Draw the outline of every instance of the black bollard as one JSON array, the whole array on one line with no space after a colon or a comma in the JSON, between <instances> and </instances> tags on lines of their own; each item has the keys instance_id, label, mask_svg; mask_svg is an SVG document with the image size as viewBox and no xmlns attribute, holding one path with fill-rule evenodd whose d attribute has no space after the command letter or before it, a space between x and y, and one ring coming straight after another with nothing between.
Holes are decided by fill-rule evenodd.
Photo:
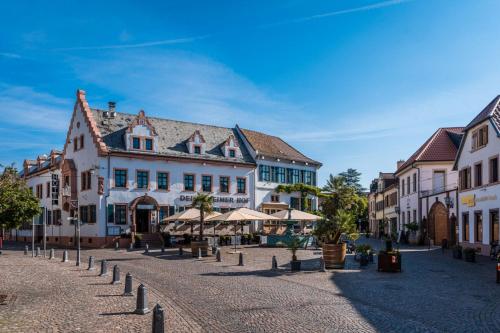
<instances>
[{"instance_id":1,"label":"black bollard","mask_svg":"<svg viewBox=\"0 0 500 333\"><path fill-rule=\"evenodd\" d=\"M239 261L238 266L244 266L243 258L243 254L241 251L239 254Z\"/></svg>"},{"instance_id":2,"label":"black bollard","mask_svg":"<svg viewBox=\"0 0 500 333\"><path fill-rule=\"evenodd\" d=\"M165 253L165 248L163 245L161 248L161 253Z\"/></svg>"},{"instance_id":3,"label":"black bollard","mask_svg":"<svg viewBox=\"0 0 500 333\"><path fill-rule=\"evenodd\" d=\"M140 284L137 291L137 295L136 310L134 311L136 314L140 314L143 315L149 312L149 310L147 306L148 301L147 298L147 292L146 287L142 284Z\"/></svg>"},{"instance_id":4,"label":"black bollard","mask_svg":"<svg viewBox=\"0 0 500 333\"><path fill-rule=\"evenodd\" d=\"M111 284L120 284L120 270L118 266L119 265L114 265L113 269L113 273L112 280Z\"/></svg>"},{"instance_id":5,"label":"black bollard","mask_svg":"<svg viewBox=\"0 0 500 333\"><path fill-rule=\"evenodd\" d=\"M54 248L50 249L49 256L49 260L54 259L55 255L54 257L54 249L52 249Z\"/></svg>"},{"instance_id":6,"label":"black bollard","mask_svg":"<svg viewBox=\"0 0 500 333\"><path fill-rule=\"evenodd\" d=\"M217 248L216 253L216 260L217 262L221 262L221 255L220 250L221 249Z\"/></svg>"},{"instance_id":7,"label":"black bollard","mask_svg":"<svg viewBox=\"0 0 500 333\"><path fill-rule=\"evenodd\" d=\"M108 275L107 268L107 262L106 260L102 260L101 263L101 271L99 275L100 276L106 276Z\"/></svg>"},{"instance_id":8,"label":"black bollard","mask_svg":"<svg viewBox=\"0 0 500 333\"><path fill-rule=\"evenodd\" d=\"M115 245L115 251L118 251L119 249L119 242L116 242Z\"/></svg>"},{"instance_id":9,"label":"black bollard","mask_svg":"<svg viewBox=\"0 0 500 333\"><path fill-rule=\"evenodd\" d=\"M124 292L123 296L133 296L132 287L132 277L130 273L127 273L125 279L125 285Z\"/></svg>"},{"instance_id":10,"label":"black bollard","mask_svg":"<svg viewBox=\"0 0 500 333\"><path fill-rule=\"evenodd\" d=\"M278 270L278 266L276 256L273 256L272 259L272 270L274 271Z\"/></svg>"},{"instance_id":11,"label":"black bollard","mask_svg":"<svg viewBox=\"0 0 500 333\"><path fill-rule=\"evenodd\" d=\"M95 269L94 266L94 258L93 256L89 256L88 265L88 269L86 269L90 271Z\"/></svg>"},{"instance_id":12,"label":"black bollard","mask_svg":"<svg viewBox=\"0 0 500 333\"><path fill-rule=\"evenodd\" d=\"M79 267L81 263L81 251L78 247L76 254L76 260L75 265Z\"/></svg>"},{"instance_id":13,"label":"black bollard","mask_svg":"<svg viewBox=\"0 0 500 333\"><path fill-rule=\"evenodd\" d=\"M215 255L217 250L218 249L214 246L213 245L211 249L212 251L212 255Z\"/></svg>"},{"instance_id":14,"label":"black bollard","mask_svg":"<svg viewBox=\"0 0 500 333\"><path fill-rule=\"evenodd\" d=\"M181 247L183 246L179 247L179 255L182 256L183 254L183 247Z\"/></svg>"},{"instance_id":15,"label":"black bollard","mask_svg":"<svg viewBox=\"0 0 500 333\"><path fill-rule=\"evenodd\" d=\"M28 245L25 246L24 255L28 255L29 248Z\"/></svg>"},{"instance_id":16,"label":"black bollard","mask_svg":"<svg viewBox=\"0 0 500 333\"><path fill-rule=\"evenodd\" d=\"M157 303L153 310L152 331L152 333L164 333L164 311L160 305L158 304Z\"/></svg>"},{"instance_id":17,"label":"black bollard","mask_svg":"<svg viewBox=\"0 0 500 333\"><path fill-rule=\"evenodd\" d=\"M41 247L37 247L36 250L36 257L39 257L41 255L40 248Z\"/></svg>"},{"instance_id":18,"label":"black bollard","mask_svg":"<svg viewBox=\"0 0 500 333\"><path fill-rule=\"evenodd\" d=\"M69 251L65 250L64 249L62 262L68 262L68 252Z\"/></svg>"}]
</instances>

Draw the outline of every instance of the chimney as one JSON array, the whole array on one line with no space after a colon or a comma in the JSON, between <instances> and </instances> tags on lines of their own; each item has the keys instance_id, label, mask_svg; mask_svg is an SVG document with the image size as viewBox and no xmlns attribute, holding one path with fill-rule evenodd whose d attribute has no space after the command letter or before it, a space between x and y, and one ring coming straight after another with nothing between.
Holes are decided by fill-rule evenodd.
<instances>
[{"instance_id":1,"label":"chimney","mask_svg":"<svg viewBox=\"0 0 500 333\"><path fill-rule=\"evenodd\" d=\"M115 107L116 107L116 103L112 101L108 102L109 117L112 118L114 118L116 114Z\"/></svg>"},{"instance_id":2,"label":"chimney","mask_svg":"<svg viewBox=\"0 0 500 333\"><path fill-rule=\"evenodd\" d=\"M397 163L397 171L405 162L405 160L398 160Z\"/></svg>"}]
</instances>

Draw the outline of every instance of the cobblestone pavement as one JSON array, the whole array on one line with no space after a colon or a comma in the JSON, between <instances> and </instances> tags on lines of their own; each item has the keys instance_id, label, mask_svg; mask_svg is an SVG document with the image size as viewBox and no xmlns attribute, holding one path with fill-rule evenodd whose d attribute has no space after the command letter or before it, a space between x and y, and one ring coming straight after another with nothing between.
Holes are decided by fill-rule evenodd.
<instances>
[{"instance_id":1,"label":"cobblestone pavement","mask_svg":"<svg viewBox=\"0 0 500 333\"><path fill-rule=\"evenodd\" d=\"M171 331L248 332L500 332L500 285L495 284L494 263L484 258L473 264L451 258L451 253L442 254L440 250L414 249L403 249L403 273L377 273L374 263L361 271L350 256L346 270L323 273L317 271L320 252L313 250L298 251L298 258L303 260L303 272L291 274L286 264L292 255L285 249L266 249L249 246L243 248L245 267L236 266L239 255L231 253L231 247L222 247L222 263L216 262L214 256L198 260L191 258L189 253L179 256L176 249L168 249L164 254L157 250L146 255L140 251L89 250L83 252L82 259L87 260L88 255L108 259L110 265L119 264L122 273L131 272L137 282L142 281L149 289L150 309L158 301L166 310L166 327ZM47 331L150 331L151 315L141 316L126 313L135 308L135 298L103 295L116 295L122 292L123 285L111 286L93 273L77 269L74 265L23 256L22 252L6 251L0 258L0 294L10 295L6 306L0 305L0 331L16 332ZM272 254L276 255L280 268L278 272L270 272ZM378 241L368 240L373 245L379 245Z\"/></svg>"}]
</instances>

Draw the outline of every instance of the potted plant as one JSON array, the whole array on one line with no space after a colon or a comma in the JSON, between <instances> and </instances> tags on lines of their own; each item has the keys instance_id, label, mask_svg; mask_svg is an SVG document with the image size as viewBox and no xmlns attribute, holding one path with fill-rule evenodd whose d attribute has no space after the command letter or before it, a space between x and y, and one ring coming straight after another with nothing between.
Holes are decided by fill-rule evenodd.
<instances>
[{"instance_id":1,"label":"potted plant","mask_svg":"<svg viewBox=\"0 0 500 333\"><path fill-rule=\"evenodd\" d=\"M417 232L419 228L419 224L415 222L412 222L405 225L406 229L409 231L409 235L408 239L410 244L417 244Z\"/></svg>"},{"instance_id":2,"label":"potted plant","mask_svg":"<svg viewBox=\"0 0 500 333\"><path fill-rule=\"evenodd\" d=\"M293 235L286 243L287 248L292 252L291 269L292 272L296 271L300 271L301 267L301 261L298 260L296 254L298 249L304 246L305 240L307 240L296 235Z\"/></svg>"},{"instance_id":3,"label":"potted plant","mask_svg":"<svg viewBox=\"0 0 500 333\"><path fill-rule=\"evenodd\" d=\"M356 227L354 215L346 210L338 209L332 218L326 218L325 220L318 222L317 226L313 233L322 242L323 256L326 268L343 268L345 263L346 251L346 244L340 240L342 234L356 234Z\"/></svg>"},{"instance_id":4,"label":"potted plant","mask_svg":"<svg viewBox=\"0 0 500 333\"><path fill-rule=\"evenodd\" d=\"M371 252L371 246L367 244L361 244L356 247L356 255L359 256L360 266L363 267L368 265L369 261L369 255Z\"/></svg>"},{"instance_id":5,"label":"potted plant","mask_svg":"<svg viewBox=\"0 0 500 333\"><path fill-rule=\"evenodd\" d=\"M462 250L463 252L462 246L458 245L454 245L452 249L453 258L458 259L462 259Z\"/></svg>"},{"instance_id":6,"label":"potted plant","mask_svg":"<svg viewBox=\"0 0 500 333\"><path fill-rule=\"evenodd\" d=\"M467 248L463 249L463 256L466 262L475 262L475 249L468 247L470 248Z\"/></svg>"},{"instance_id":7,"label":"potted plant","mask_svg":"<svg viewBox=\"0 0 500 333\"><path fill-rule=\"evenodd\" d=\"M192 207L199 209L200 213L200 221L199 236L197 241L191 241L191 248L193 258L198 256L199 249L201 249L201 255L204 257L209 255L208 250L208 240L204 240L204 226L205 216L211 213L213 209L213 197L207 194L203 193L198 193L192 200Z\"/></svg>"}]
</instances>

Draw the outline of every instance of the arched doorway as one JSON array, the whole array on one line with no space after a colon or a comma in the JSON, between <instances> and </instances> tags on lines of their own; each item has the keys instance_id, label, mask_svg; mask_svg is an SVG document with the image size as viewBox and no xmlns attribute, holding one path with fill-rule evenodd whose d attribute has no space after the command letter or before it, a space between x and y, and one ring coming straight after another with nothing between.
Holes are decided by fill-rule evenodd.
<instances>
[{"instance_id":1,"label":"arched doorway","mask_svg":"<svg viewBox=\"0 0 500 333\"><path fill-rule=\"evenodd\" d=\"M433 205L430 210L428 218L429 228L429 238L433 240L435 245L441 245L443 239L448 239L446 240L451 241L450 229L448 217L448 212L445 206L441 202L437 201Z\"/></svg>"},{"instance_id":2,"label":"arched doorway","mask_svg":"<svg viewBox=\"0 0 500 333\"><path fill-rule=\"evenodd\" d=\"M130 208L132 215L132 230L136 233L147 233L154 232L156 227L156 219L157 215L158 205L157 201L153 197L146 195L137 198L133 200L130 204Z\"/></svg>"}]
</instances>

